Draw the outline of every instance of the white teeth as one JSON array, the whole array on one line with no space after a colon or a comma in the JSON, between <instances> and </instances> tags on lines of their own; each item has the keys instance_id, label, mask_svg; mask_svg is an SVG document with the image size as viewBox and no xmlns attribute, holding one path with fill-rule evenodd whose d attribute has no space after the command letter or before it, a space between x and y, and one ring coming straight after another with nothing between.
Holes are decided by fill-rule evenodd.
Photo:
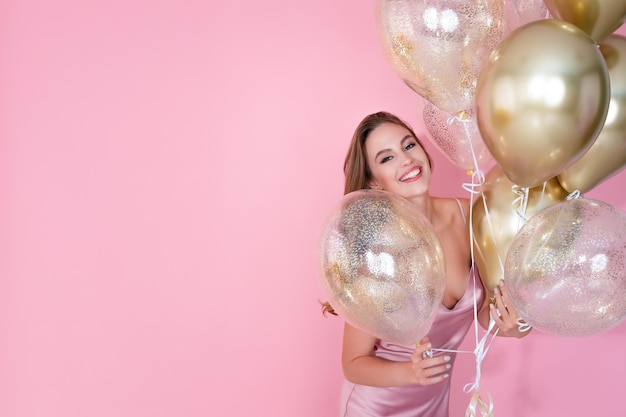
<instances>
[{"instance_id":1,"label":"white teeth","mask_svg":"<svg viewBox=\"0 0 626 417\"><path fill-rule=\"evenodd\" d=\"M421 173L421 169L417 169L410 172L410 173L402 177L400 180L403 181L414 178Z\"/></svg>"}]
</instances>

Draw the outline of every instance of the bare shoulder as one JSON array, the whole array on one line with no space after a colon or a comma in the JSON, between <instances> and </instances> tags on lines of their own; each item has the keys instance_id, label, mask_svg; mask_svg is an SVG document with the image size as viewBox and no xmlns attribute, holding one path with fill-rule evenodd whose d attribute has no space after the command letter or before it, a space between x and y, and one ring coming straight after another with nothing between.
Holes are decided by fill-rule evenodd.
<instances>
[{"instance_id":1,"label":"bare shoulder","mask_svg":"<svg viewBox=\"0 0 626 417\"><path fill-rule=\"evenodd\" d=\"M470 205L468 198L450 198L436 197L434 200L436 210L442 218L448 220L444 222L456 223L458 222L465 223L468 218Z\"/></svg>"}]
</instances>

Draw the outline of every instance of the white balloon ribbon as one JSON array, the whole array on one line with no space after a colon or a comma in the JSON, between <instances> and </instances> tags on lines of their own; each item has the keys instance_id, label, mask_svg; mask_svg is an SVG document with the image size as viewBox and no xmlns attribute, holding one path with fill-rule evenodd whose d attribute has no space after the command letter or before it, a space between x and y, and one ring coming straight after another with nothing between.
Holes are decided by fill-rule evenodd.
<instances>
[{"instance_id":1,"label":"white balloon ribbon","mask_svg":"<svg viewBox=\"0 0 626 417\"><path fill-rule=\"evenodd\" d=\"M527 332L531 330L532 326L528 323L522 318L518 318L516 322L518 326L518 331L524 333L522 332Z\"/></svg>"},{"instance_id":2,"label":"white balloon ribbon","mask_svg":"<svg viewBox=\"0 0 626 417\"><path fill-rule=\"evenodd\" d=\"M518 231L523 225L527 221L526 214L528 203L529 189L526 187L521 187L517 185L513 185L511 188L512 193L516 194L518 196L511 202L513 213L517 215L519 221L518 224ZM545 182L544 185L545 188Z\"/></svg>"},{"instance_id":3,"label":"white balloon ribbon","mask_svg":"<svg viewBox=\"0 0 626 417\"><path fill-rule=\"evenodd\" d=\"M583 197L580 191L579 190L575 190L569 194L566 198L566 200L571 200L581 198Z\"/></svg>"},{"instance_id":4,"label":"white balloon ribbon","mask_svg":"<svg viewBox=\"0 0 626 417\"><path fill-rule=\"evenodd\" d=\"M463 127L469 143L474 168L471 175L472 179L471 183L463 183L462 188L471 194L478 194L485 180L485 175L480 169L477 157L476 156L474 148L471 141L471 134L469 130L469 124L473 121L467 117L466 111L461 111L454 115L447 118L446 123L450 125L456 122L461 124Z\"/></svg>"},{"instance_id":5,"label":"white balloon ribbon","mask_svg":"<svg viewBox=\"0 0 626 417\"><path fill-rule=\"evenodd\" d=\"M479 416L488 417L493 417L493 400L489 392L487 392L488 402L485 402L481 396L480 391L481 369L483 361L491 345L499 330L497 328L494 332L495 320L490 317L488 328L480 340L478 338L477 299L474 304L476 347L473 353L476 358L476 374L474 383L467 383L463 389L465 393L473 392L472 397L466 411L466 417L475 417ZM474 274L474 281L476 278L476 274Z\"/></svg>"},{"instance_id":6,"label":"white balloon ribbon","mask_svg":"<svg viewBox=\"0 0 626 417\"><path fill-rule=\"evenodd\" d=\"M494 404L490 393L487 392L487 402L483 399L480 393L480 384L482 363L487 353L492 342L497 334L499 329L497 329L491 334L496 322L490 316L490 321L487 330L479 340L478 307L478 300L475 292L474 294L474 327L476 346L473 353L476 359L476 371L475 382L467 384L464 388L464 392L468 393L473 392L468 406L466 410L466 417L493 417L493 410ZM472 222L473 215L474 195L482 191L482 186L485 180L485 174L480 170L474 150L471 146L472 155L474 163L474 170L472 174L472 180L471 184L463 184L463 189L469 192L470 196L469 213L469 239L472 268L475 268L474 241ZM470 138L470 133L468 127L468 119L457 116L448 119L448 124L455 120L463 124L467 137ZM484 208L487 214L486 218L489 223L489 227L493 235L493 226L490 220L486 203L483 198ZM472 273L473 285L476 286L477 272ZM489 343L487 341L491 335Z\"/></svg>"},{"instance_id":7,"label":"white balloon ribbon","mask_svg":"<svg viewBox=\"0 0 626 417\"><path fill-rule=\"evenodd\" d=\"M493 410L493 400L490 394L487 392L488 399L488 403L483 400L481 396L479 391L475 391L473 394L468 407L465 414L466 417L475 417L479 416L490 417L494 417Z\"/></svg>"}]
</instances>

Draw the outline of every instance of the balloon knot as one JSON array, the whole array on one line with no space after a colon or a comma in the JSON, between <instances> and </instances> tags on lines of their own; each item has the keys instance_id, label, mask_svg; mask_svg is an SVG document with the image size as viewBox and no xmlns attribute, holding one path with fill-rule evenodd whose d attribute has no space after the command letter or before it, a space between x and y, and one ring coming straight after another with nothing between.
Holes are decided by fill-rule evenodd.
<instances>
[{"instance_id":1,"label":"balloon knot","mask_svg":"<svg viewBox=\"0 0 626 417\"><path fill-rule=\"evenodd\" d=\"M566 200L570 200L582 198L582 194L581 194L580 190L577 189L570 193L566 198Z\"/></svg>"}]
</instances>

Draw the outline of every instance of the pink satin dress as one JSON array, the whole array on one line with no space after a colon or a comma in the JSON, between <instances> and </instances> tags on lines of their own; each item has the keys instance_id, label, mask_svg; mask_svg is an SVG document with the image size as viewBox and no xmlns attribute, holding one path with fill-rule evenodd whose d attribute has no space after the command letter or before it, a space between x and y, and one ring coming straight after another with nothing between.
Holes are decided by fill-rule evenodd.
<instances>
[{"instance_id":1,"label":"pink satin dress","mask_svg":"<svg viewBox=\"0 0 626 417\"><path fill-rule=\"evenodd\" d=\"M384 388L359 385L345 380L341 394L340 417L449 417L450 378L444 381L433 385L423 386L418 384L406 386ZM474 320L474 304L476 300L478 306L482 305L483 291L479 276L473 267L470 271L467 288L463 296L451 310L440 304L434 323L428 336L434 349L442 349L457 350ZM376 346L375 356L395 361L409 361L415 346L402 346L379 340ZM452 352L443 353L434 351L435 355L445 354L451 356L450 364L454 364L456 353Z\"/></svg>"}]
</instances>

